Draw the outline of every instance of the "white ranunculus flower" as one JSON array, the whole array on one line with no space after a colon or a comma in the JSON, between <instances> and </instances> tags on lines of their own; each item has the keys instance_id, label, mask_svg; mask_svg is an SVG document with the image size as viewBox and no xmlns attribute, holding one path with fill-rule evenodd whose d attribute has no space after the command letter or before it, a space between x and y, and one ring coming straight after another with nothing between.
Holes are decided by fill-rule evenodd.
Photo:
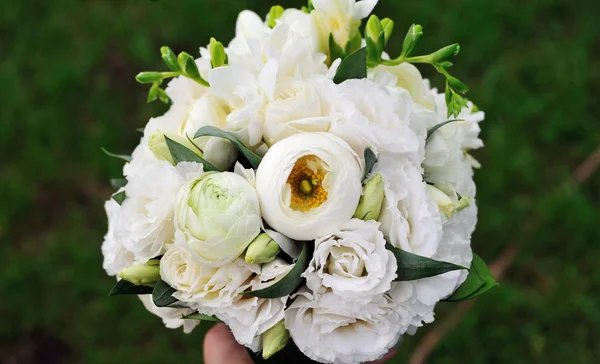
<instances>
[{"instance_id":1,"label":"white ranunculus flower","mask_svg":"<svg viewBox=\"0 0 600 364\"><path fill-rule=\"evenodd\" d=\"M117 202L112 199L105 202L105 209L108 220L108 231L104 238L101 249L104 257L103 266L108 275L114 276L127 267L133 265L134 255L123 246L123 242L127 239L129 232L128 225L123 215L123 211Z\"/></svg>"},{"instance_id":2,"label":"white ranunculus flower","mask_svg":"<svg viewBox=\"0 0 600 364\"><path fill-rule=\"evenodd\" d=\"M228 172L208 172L186 184L181 189L177 197L176 210L176 241L183 244L187 244L195 253L197 259L203 264L209 266L218 266L231 262L237 258L260 232L261 223L259 202L256 190L246 179L234 173Z\"/></svg>"},{"instance_id":3,"label":"white ranunculus flower","mask_svg":"<svg viewBox=\"0 0 600 364\"><path fill-rule=\"evenodd\" d=\"M415 254L427 257L431 257L435 254L442 236L442 223L436 202L427 194L421 173L420 168L416 167L405 157L395 157L385 154L380 154L374 168L373 173L379 173L383 177L385 196L380 218L381 229L389 242L394 246Z\"/></svg>"},{"instance_id":4,"label":"white ranunculus flower","mask_svg":"<svg viewBox=\"0 0 600 364\"><path fill-rule=\"evenodd\" d=\"M285 313L285 323L296 346L307 356L313 360L325 363L350 364L356 364L379 359L391 348L396 344L401 334L405 331L408 324L405 311L401 308L391 310L387 299L383 297L379 300L365 304L350 300L342 300L332 293L318 296L313 296L305 291L301 291Z\"/></svg>"},{"instance_id":5,"label":"white ranunculus flower","mask_svg":"<svg viewBox=\"0 0 600 364\"><path fill-rule=\"evenodd\" d=\"M128 182L125 188L126 197L121 206L124 218L128 225L129 233L123 244L126 249L132 252L138 262L144 263L164 252L166 245L173 243L174 236L173 211L175 204L175 199L180 188L188 181L200 176L203 172L203 164L183 162L174 167L170 162L156 159L153 154L149 152L154 160L146 164L145 168L137 171L135 175L127 176ZM136 163L136 153L131 164ZM145 152L140 155L146 159Z\"/></svg>"},{"instance_id":6,"label":"white ranunculus flower","mask_svg":"<svg viewBox=\"0 0 600 364\"><path fill-rule=\"evenodd\" d=\"M272 299L259 298L246 295L239 295L237 299L229 306L220 308L216 313L216 316L228 325L237 341L241 344L249 347L256 352L260 350L261 345L259 336L284 318L284 311L288 296ZM265 288L273 284L287 274L294 267L278 258L270 263L262 265L259 276L258 274L250 281L249 290L257 290Z\"/></svg>"},{"instance_id":7,"label":"white ranunculus flower","mask_svg":"<svg viewBox=\"0 0 600 364\"><path fill-rule=\"evenodd\" d=\"M192 331L200 322L199 320L185 319L181 319L182 316L191 314L195 312L195 310L187 308L180 308L158 307L153 303L152 295L148 294L149 295L138 295L144 306L148 311L161 318L166 327L172 329L178 328L182 326L186 334L191 333Z\"/></svg>"},{"instance_id":8,"label":"white ranunculus flower","mask_svg":"<svg viewBox=\"0 0 600 364\"><path fill-rule=\"evenodd\" d=\"M290 136L272 146L264 157L256 173L256 187L260 200L264 220L275 230L293 239L300 240L310 240L332 233L353 216L362 192L361 184L363 169L362 163L358 157L343 140L329 133L303 133Z\"/></svg>"},{"instance_id":9,"label":"white ranunculus flower","mask_svg":"<svg viewBox=\"0 0 600 364\"><path fill-rule=\"evenodd\" d=\"M325 293L329 289L336 295L347 298L360 298L364 297L376 299L391 288L391 282L395 279L397 266L393 253L385 248L386 242L377 222L351 219L332 235L317 239L313 257L305 274L307 287L317 294Z\"/></svg>"},{"instance_id":10,"label":"white ranunculus flower","mask_svg":"<svg viewBox=\"0 0 600 364\"><path fill-rule=\"evenodd\" d=\"M250 280L257 268L248 264L242 259L238 259L232 262L216 268L207 267L199 263L188 246L180 245L173 245L165 254L161 260L160 265L161 278L176 290L174 297L205 314L213 314L214 310L231 305L234 300L238 299L238 295L249 287Z\"/></svg>"},{"instance_id":11,"label":"white ranunculus flower","mask_svg":"<svg viewBox=\"0 0 600 364\"><path fill-rule=\"evenodd\" d=\"M263 134L264 140L269 146L291 135L302 132L325 132L329 130L331 124L335 117L324 93L330 92L334 85L331 80L324 77L306 80L294 80L278 85L273 99L265 106L265 120Z\"/></svg>"},{"instance_id":12,"label":"white ranunculus flower","mask_svg":"<svg viewBox=\"0 0 600 364\"><path fill-rule=\"evenodd\" d=\"M344 48L351 37L353 30L357 32L358 24L355 23L363 18L367 18L379 0L364 0L360 1L352 0L313 0L312 2L314 9L311 13L317 30L321 53L328 53L329 47L329 38L331 34L338 45Z\"/></svg>"}]
</instances>

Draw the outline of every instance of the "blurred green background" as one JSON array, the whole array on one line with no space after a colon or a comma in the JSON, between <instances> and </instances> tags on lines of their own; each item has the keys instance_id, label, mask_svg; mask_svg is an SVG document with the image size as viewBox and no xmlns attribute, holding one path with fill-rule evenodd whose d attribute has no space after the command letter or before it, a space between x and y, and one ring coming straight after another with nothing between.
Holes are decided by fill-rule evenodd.
<instances>
[{"instance_id":1,"label":"blurred green background","mask_svg":"<svg viewBox=\"0 0 600 364\"><path fill-rule=\"evenodd\" d=\"M114 281L101 269L100 245L106 228L103 203L110 195L109 177L120 177L121 163L102 154L99 147L126 153L136 145L140 135L135 129L143 126L150 117L164 112L165 106L145 103L147 88L134 82L137 71L163 69L158 47L165 45L194 54L213 35L226 43L233 36L236 14L247 7L264 15L275 2L260 0L160 0L39 0L17 1L3 0L0 15L0 257L0 318L0 362L5 363L202 363L202 332L189 334L164 328L160 320L146 312L136 298L106 296ZM591 363L600 361L600 227L600 172L579 185L571 178L576 167L600 145L598 106L600 91L600 7L596 0L464 0L380 1L375 13L395 19L397 28L388 51L397 55L405 31L414 21L423 25L425 34L418 50L425 52L456 41L463 47L452 72L471 87L470 98L488 114L481 135L487 147L474 153L484 166L477 173L480 220L472 247L490 262L512 243L521 248L498 288L481 298L457 327L443 338L428 361L434 363ZM421 338L435 323L402 343L395 363L404 363ZM447 315L453 304L438 305L438 321ZM424 72L439 87L442 80L425 67ZM285 6L302 6L303 0L277 2Z\"/></svg>"}]
</instances>

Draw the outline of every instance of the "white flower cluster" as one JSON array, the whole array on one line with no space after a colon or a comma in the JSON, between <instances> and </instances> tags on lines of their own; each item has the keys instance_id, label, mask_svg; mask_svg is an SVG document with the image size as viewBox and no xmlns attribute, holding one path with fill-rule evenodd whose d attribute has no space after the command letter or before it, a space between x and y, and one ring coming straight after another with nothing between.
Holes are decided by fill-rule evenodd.
<instances>
[{"instance_id":1,"label":"white flower cluster","mask_svg":"<svg viewBox=\"0 0 600 364\"><path fill-rule=\"evenodd\" d=\"M370 14L378 0L313 0L310 11L288 9L267 21L250 11L239 13L235 37L226 48L227 64L212 68L209 48L201 48L196 66L209 87L182 76L174 78L165 90L172 103L167 113L148 122L141 141L123 170L127 183L120 191L126 196L121 204L111 199L105 203L110 226L102 247L105 271L112 276L134 265L160 258L160 278L175 290L172 295L183 308L156 307L149 295L140 296L147 310L161 317L169 329L182 326L189 333L198 321L180 318L194 312L215 316L229 326L238 342L258 352L263 347L262 334L282 320L296 346L309 358L324 363L357 363L378 359L397 343L400 336L434 320L434 305L451 294L467 278L464 270L414 280L397 281L398 262L388 245L412 254L469 267L472 257L470 241L476 222L475 187L472 176L477 163L467 152L483 145L477 134L484 115L470 103L452 122L427 135L429 130L448 119L445 99L410 63L369 67L367 78L347 80L338 84L332 80L341 63L330 52L330 40L343 46L356 37L359 21ZM260 298L245 293L272 286L291 271L303 244L311 244L308 267L301 273L305 283L284 297ZM243 255L250 244L265 230L283 250L263 264L248 263ZM240 140L246 148L262 158L258 169L243 168L244 158L234 143L216 136L193 137L196 131L205 126L217 127ZM365 183L378 175L382 189L377 216L367 221L355 214L359 205L378 198L368 195ZM208 170L202 163L173 161L166 139L187 147L223 172ZM376 154L376 164L368 171L367 147Z\"/></svg>"}]
</instances>

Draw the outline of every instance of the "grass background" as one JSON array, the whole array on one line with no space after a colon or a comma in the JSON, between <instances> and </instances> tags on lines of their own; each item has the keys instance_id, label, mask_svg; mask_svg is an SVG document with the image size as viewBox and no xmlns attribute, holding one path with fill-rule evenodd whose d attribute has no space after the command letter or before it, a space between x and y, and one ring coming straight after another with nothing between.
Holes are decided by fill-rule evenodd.
<instances>
[{"instance_id":1,"label":"grass background","mask_svg":"<svg viewBox=\"0 0 600 364\"><path fill-rule=\"evenodd\" d=\"M159 319L145 312L135 298L106 296L113 282L101 269L100 246L106 227L102 203L111 193L108 178L120 176L121 162L102 155L100 146L116 152L129 152L140 139L136 130L165 107L145 104L146 88L133 80L139 70L162 69L158 48L164 44L193 54L214 35L225 42L233 36L236 13L248 7L264 15L274 2L262 0L126 0L45 0L3 1L0 13L0 252L0 362L5 363L202 363L202 333L185 334L164 328ZM481 219L473 240L473 248L489 262L515 240L523 246L499 287L480 299L459 326L443 339L429 360L433 363L591 363L600 361L600 274L597 268L600 257L600 172L579 186L570 178L575 167L600 145L598 106L600 90L600 7L595 0L501 0L436 0L408 1L380 0L375 13L394 18L397 28L388 51L397 55L406 28L415 21L423 25L425 34L418 50L425 52L456 41L463 47L453 72L471 87L470 98L488 113L481 132L487 148L474 153L484 166L476 175ZM395 363L404 363L427 328L403 343ZM438 318L445 316L452 304L439 304ZM425 68L424 72L439 87L441 79ZM285 6L302 6L299 0L278 2Z\"/></svg>"}]
</instances>

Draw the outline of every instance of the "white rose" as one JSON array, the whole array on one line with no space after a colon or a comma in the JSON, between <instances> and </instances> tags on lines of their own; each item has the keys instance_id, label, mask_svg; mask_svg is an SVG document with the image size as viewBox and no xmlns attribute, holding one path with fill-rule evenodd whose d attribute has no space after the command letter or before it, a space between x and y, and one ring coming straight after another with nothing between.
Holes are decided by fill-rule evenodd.
<instances>
[{"instance_id":1,"label":"white rose","mask_svg":"<svg viewBox=\"0 0 600 364\"><path fill-rule=\"evenodd\" d=\"M199 320L185 319L181 319L182 316L191 314L195 312L195 310L187 308L179 308L157 307L153 302L152 295L148 294L149 295L138 295L144 306L148 311L161 318L167 328L174 329L183 326L184 332L187 334L191 333L192 331L200 322Z\"/></svg>"},{"instance_id":2,"label":"white rose","mask_svg":"<svg viewBox=\"0 0 600 364\"><path fill-rule=\"evenodd\" d=\"M412 99L419 104L428 110L435 111L436 107L435 101L429 90L429 88L418 69L413 65L409 63L402 63L395 66L388 66L380 65L374 68L369 69L369 78L381 85L389 88L393 92L398 91L398 87L409 92Z\"/></svg>"},{"instance_id":3,"label":"white rose","mask_svg":"<svg viewBox=\"0 0 600 364\"><path fill-rule=\"evenodd\" d=\"M285 312L285 323L296 346L310 359L324 363L355 364L371 361L381 358L391 348L396 344L400 336L406 329L408 323L405 316L405 312L400 308L396 310L390 309L387 299L383 298L375 302L363 304L350 300L342 300L331 292L317 298L304 291L300 291L295 300Z\"/></svg>"},{"instance_id":4,"label":"white rose","mask_svg":"<svg viewBox=\"0 0 600 364\"><path fill-rule=\"evenodd\" d=\"M103 266L108 275L114 276L127 267L133 265L134 255L126 249L123 245L124 240L128 238L129 232L128 225L123 215L122 209L116 201L112 199L105 202L105 209L108 220L108 231L104 238L101 249L104 257Z\"/></svg>"},{"instance_id":5,"label":"white rose","mask_svg":"<svg viewBox=\"0 0 600 364\"><path fill-rule=\"evenodd\" d=\"M390 289L391 283L396 278L396 260L392 252L385 248L386 242L377 222L352 219L346 223L337 231L330 236L317 239L313 257L305 274L307 287L316 293L325 293L328 288L338 296L349 298L357 298L361 297L376 298Z\"/></svg>"},{"instance_id":6,"label":"white rose","mask_svg":"<svg viewBox=\"0 0 600 364\"><path fill-rule=\"evenodd\" d=\"M266 144L271 145L291 135L301 132L324 132L328 131L333 120L332 110L323 94L332 89L333 81L324 77L314 79L304 80L295 80L279 85L273 99L265 106L265 120L263 134Z\"/></svg>"},{"instance_id":7,"label":"white rose","mask_svg":"<svg viewBox=\"0 0 600 364\"><path fill-rule=\"evenodd\" d=\"M228 325L237 341L241 344L247 346L256 352L260 350L260 336L267 330L272 327L284 318L284 309L288 296L272 299L259 298L246 295L239 295L232 305L221 308L216 311L216 316ZM270 263L262 265L259 275L255 276L250 283L249 290L258 290L268 287L287 274L294 267L278 258Z\"/></svg>"},{"instance_id":8,"label":"white rose","mask_svg":"<svg viewBox=\"0 0 600 364\"><path fill-rule=\"evenodd\" d=\"M150 259L159 255L164 251L165 245L173 242L174 235L173 212L176 197L179 190L186 182L197 177L203 173L202 164L185 162L174 166L166 161L157 160L152 153L153 162L147 164L144 169L138 170L136 174L128 177L128 182L125 188L126 197L121 206L129 231L128 237L123 242L124 247L133 253L137 261L144 263ZM136 162L135 154L132 163Z\"/></svg>"},{"instance_id":9,"label":"white rose","mask_svg":"<svg viewBox=\"0 0 600 364\"><path fill-rule=\"evenodd\" d=\"M436 202L427 194L421 173L420 168L416 167L404 156L395 157L385 154L380 154L374 168L373 173L378 173L382 175L384 184L384 201L380 217L381 229L389 242L394 246L415 254L427 257L431 257L435 254L442 236L442 222Z\"/></svg>"},{"instance_id":10,"label":"white rose","mask_svg":"<svg viewBox=\"0 0 600 364\"><path fill-rule=\"evenodd\" d=\"M256 187L260 199L263 218L273 229L293 239L300 240L311 240L334 232L345 222L351 218L355 211L362 192L362 179L363 167L358 157L343 140L329 133L303 133L290 136L272 146L264 157L256 173Z\"/></svg>"},{"instance_id":11,"label":"white rose","mask_svg":"<svg viewBox=\"0 0 600 364\"><path fill-rule=\"evenodd\" d=\"M337 44L344 48L350 39L353 27L357 27L355 22L367 17L376 5L379 0L364 0L360 1L352 0L313 0L312 2L314 9L311 14L317 29L320 49L324 53L328 53L329 47L329 38L332 33L334 39Z\"/></svg>"},{"instance_id":12,"label":"white rose","mask_svg":"<svg viewBox=\"0 0 600 364\"><path fill-rule=\"evenodd\" d=\"M177 197L176 214L176 241L183 244L187 244L195 253L197 259L203 264L209 266L218 266L231 262L237 258L260 232L261 223L259 202L257 194L253 186L244 178L234 173L228 172L209 172L189 182L182 187Z\"/></svg>"}]
</instances>

